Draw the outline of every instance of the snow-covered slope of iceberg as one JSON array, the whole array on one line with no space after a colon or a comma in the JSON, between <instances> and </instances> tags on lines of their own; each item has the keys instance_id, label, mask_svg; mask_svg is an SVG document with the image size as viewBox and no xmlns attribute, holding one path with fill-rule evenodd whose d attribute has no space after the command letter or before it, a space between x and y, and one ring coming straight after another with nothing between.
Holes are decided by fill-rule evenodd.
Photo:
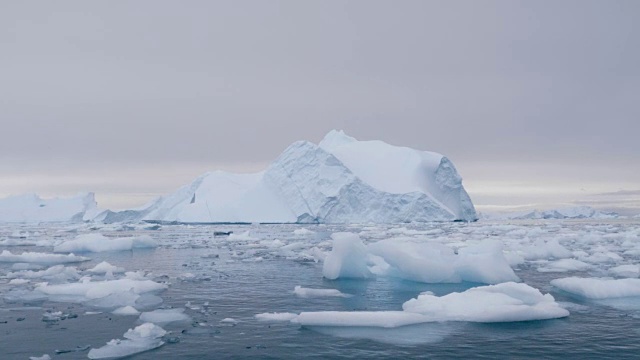
<instances>
[{"instance_id":1,"label":"snow-covered slope of iceberg","mask_svg":"<svg viewBox=\"0 0 640 360\"><path fill-rule=\"evenodd\" d=\"M27 222L31 223L38 222L59 222L82 221L86 216L93 217L99 211L93 193L87 193L67 198L63 198L43 199L34 194L27 194L7 197L0 200L0 222L16 222L23 223Z\"/></svg>"},{"instance_id":2,"label":"snow-covered slope of iceberg","mask_svg":"<svg viewBox=\"0 0 640 360\"><path fill-rule=\"evenodd\" d=\"M205 174L173 193L160 199L143 218L150 221L195 223L210 222L344 223L388 223L466 220L476 220L475 210L461 183L461 179L451 162L439 154L392 146L379 141L358 141L338 131L331 131L319 145L304 141L294 142L263 172L252 174L232 174L218 171Z\"/></svg>"},{"instance_id":3,"label":"snow-covered slope of iceberg","mask_svg":"<svg viewBox=\"0 0 640 360\"><path fill-rule=\"evenodd\" d=\"M252 174L235 174L218 171L203 174L190 184L182 187L174 193L161 198L143 219L149 220L171 222L199 223L218 222L223 223L264 222L274 222L291 223L296 222L297 218L275 193L263 180L264 172Z\"/></svg>"}]
</instances>

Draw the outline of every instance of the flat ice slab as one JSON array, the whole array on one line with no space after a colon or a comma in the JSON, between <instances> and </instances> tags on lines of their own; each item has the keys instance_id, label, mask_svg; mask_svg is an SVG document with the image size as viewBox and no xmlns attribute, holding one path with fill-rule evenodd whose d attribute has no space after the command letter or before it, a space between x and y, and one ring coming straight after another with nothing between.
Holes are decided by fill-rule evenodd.
<instances>
[{"instance_id":1,"label":"flat ice slab","mask_svg":"<svg viewBox=\"0 0 640 360\"><path fill-rule=\"evenodd\" d=\"M391 328L429 322L457 321L490 323L497 322L513 322L554 319L568 316L569 312L560 306L550 294L543 294L538 290L525 284L509 282L500 284L473 288L460 293L456 292L439 297L429 293L422 294L417 297L408 301L403 304L403 311L333 311L303 312L290 321L305 326L371 327Z\"/></svg>"},{"instance_id":2,"label":"flat ice slab","mask_svg":"<svg viewBox=\"0 0 640 360\"><path fill-rule=\"evenodd\" d=\"M65 255L33 252L24 252L21 254L15 254L5 249L0 255L0 263L4 262L13 263L27 263L43 265L50 265L82 262L90 260L89 258L75 255L73 253Z\"/></svg>"},{"instance_id":3,"label":"flat ice slab","mask_svg":"<svg viewBox=\"0 0 640 360\"><path fill-rule=\"evenodd\" d=\"M568 278L556 279L551 281L552 285L561 290L590 299L603 299L627 297L640 297L640 279L631 278L625 279L588 278L570 277Z\"/></svg>"},{"instance_id":4,"label":"flat ice slab","mask_svg":"<svg viewBox=\"0 0 640 360\"><path fill-rule=\"evenodd\" d=\"M132 237L126 237L114 238L106 237L100 234L84 234L77 236L74 240L66 241L59 245L54 247L54 252L97 252L120 251L126 251L138 248L153 248L157 246L157 242L147 235Z\"/></svg>"}]
</instances>

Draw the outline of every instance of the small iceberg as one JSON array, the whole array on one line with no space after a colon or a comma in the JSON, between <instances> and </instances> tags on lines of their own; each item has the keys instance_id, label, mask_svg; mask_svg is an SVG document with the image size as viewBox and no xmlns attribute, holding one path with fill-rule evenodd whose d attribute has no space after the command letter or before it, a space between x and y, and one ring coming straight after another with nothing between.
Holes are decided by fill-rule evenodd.
<instances>
[{"instance_id":1,"label":"small iceberg","mask_svg":"<svg viewBox=\"0 0 640 360\"><path fill-rule=\"evenodd\" d=\"M151 323L145 323L135 328L128 330L123 336L125 340L117 339L109 341L105 346L95 349L91 349L88 354L89 359L119 358L128 356L157 348L165 343L160 339L167 333L163 328Z\"/></svg>"}]
</instances>

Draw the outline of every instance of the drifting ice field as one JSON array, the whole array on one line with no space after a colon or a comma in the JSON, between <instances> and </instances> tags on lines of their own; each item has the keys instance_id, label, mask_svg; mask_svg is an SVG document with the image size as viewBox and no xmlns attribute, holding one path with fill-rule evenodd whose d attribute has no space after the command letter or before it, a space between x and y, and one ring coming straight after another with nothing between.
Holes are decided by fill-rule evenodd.
<instances>
[{"instance_id":1,"label":"drifting ice field","mask_svg":"<svg viewBox=\"0 0 640 360\"><path fill-rule=\"evenodd\" d=\"M527 221L356 226L304 225L199 226L115 225L1 225L0 235L0 359L26 359L47 354L54 359L101 358L132 355L134 359L234 357L300 358L304 356L337 357L522 358L604 358L637 358L640 348L640 221L636 220ZM234 231L231 236L214 236L214 231Z\"/></svg>"}]
</instances>

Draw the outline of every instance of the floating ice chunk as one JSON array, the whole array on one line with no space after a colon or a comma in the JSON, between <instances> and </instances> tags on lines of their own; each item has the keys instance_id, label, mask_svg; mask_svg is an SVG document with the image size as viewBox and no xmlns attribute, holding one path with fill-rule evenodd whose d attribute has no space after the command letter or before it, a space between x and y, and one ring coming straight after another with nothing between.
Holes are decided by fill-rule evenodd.
<instances>
[{"instance_id":1,"label":"floating ice chunk","mask_svg":"<svg viewBox=\"0 0 640 360\"><path fill-rule=\"evenodd\" d=\"M256 313L255 318L260 321L266 321L281 322L290 321L298 316L298 314L285 312L286 313L265 313L257 314Z\"/></svg>"},{"instance_id":2,"label":"floating ice chunk","mask_svg":"<svg viewBox=\"0 0 640 360\"><path fill-rule=\"evenodd\" d=\"M5 303L15 303L20 302L24 304L34 304L47 300L47 296L43 295L43 294L21 288L14 288L3 294Z\"/></svg>"},{"instance_id":3,"label":"floating ice chunk","mask_svg":"<svg viewBox=\"0 0 640 360\"><path fill-rule=\"evenodd\" d=\"M5 250L0 253L0 263L4 262L11 263L32 263L44 265L50 265L81 262L91 260L88 258L74 255L73 253L67 255L31 252L24 252L21 254L14 254L7 250Z\"/></svg>"},{"instance_id":4,"label":"floating ice chunk","mask_svg":"<svg viewBox=\"0 0 640 360\"><path fill-rule=\"evenodd\" d=\"M640 276L640 265L635 265L630 264L626 265L622 265L614 267L609 269L609 272L615 276L620 277L632 278L636 278Z\"/></svg>"},{"instance_id":5,"label":"floating ice chunk","mask_svg":"<svg viewBox=\"0 0 640 360\"><path fill-rule=\"evenodd\" d=\"M516 252L508 251L510 252L504 252L504 257L511 267L516 267L522 264L526 261L523 256L519 254Z\"/></svg>"},{"instance_id":6,"label":"floating ice chunk","mask_svg":"<svg viewBox=\"0 0 640 360\"><path fill-rule=\"evenodd\" d=\"M145 323L133 329L129 329L124 335L125 340L115 339L110 341L104 346L100 348L90 350L88 354L88 359L118 358L127 356L154 349L163 345L164 343L160 338L166 334L166 331L157 325L150 323Z\"/></svg>"},{"instance_id":7,"label":"floating ice chunk","mask_svg":"<svg viewBox=\"0 0 640 360\"><path fill-rule=\"evenodd\" d=\"M10 286L11 285L22 285L27 284L31 281L30 280L24 279L13 279L9 281Z\"/></svg>"},{"instance_id":8,"label":"floating ice chunk","mask_svg":"<svg viewBox=\"0 0 640 360\"><path fill-rule=\"evenodd\" d=\"M320 289L304 288L300 286L296 286L293 293L299 297L305 298L326 297L350 297L353 295L345 294L336 289Z\"/></svg>"},{"instance_id":9,"label":"floating ice chunk","mask_svg":"<svg viewBox=\"0 0 640 360\"><path fill-rule=\"evenodd\" d=\"M395 240L384 240L369 245L368 249L375 255L380 257L391 266L387 274L409 280L430 283L454 283L464 281L485 283L492 284L511 281L520 281L504 256L501 243L496 241L487 241L460 249L457 256L451 248L439 243L423 242L419 243ZM375 268L380 269L380 263Z\"/></svg>"},{"instance_id":10,"label":"floating ice chunk","mask_svg":"<svg viewBox=\"0 0 640 360\"><path fill-rule=\"evenodd\" d=\"M147 235L135 237L110 238L99 234L84 234L78 236L73 240L67 241L59 245L54 247L54 252L97 252L120 251L130 250L138 248L153 248L157 246L157 242Z\"/></svg>"},{"instance_id":11,"label":"floating ice chunk","mask_svg":"<svg viewBox=\"0 0 640 360\"><path fill-rule=\"evenodd\" d=\"M593 266L582 261L574 259L562 259L555 261L551 262L544 266L537 269L540 272L557 272L580 271L584 271L589 269Z\"/></svg>"},{"instance_id":12,"label":"floating ice chunk","mask_svg":"<svg viewBox=\"0 0 640 360\"><path fill-rule=\"evenodd\" d=\"M624 259L616 253L608 251L599 251L595 250L590 256L580 256L579 258L584 261L594 264L611 263L621 261Z\"/></svg>"},{"instance_id":13,"label":"floating ice chunk","mask_svg":"<svg viewBox=\"0 0 640 360\"><path fill-rule=\"evenodd\" d=\"M177 277L179 280L184 281L191 281L196 279L196 275L192 273L188 272L186 273L184 273Z\"/></svg>"},{"instance_id":14,"label":"floating ice chunk","mask_svg":"<svg viewBox=\"0 0 640 360\"><path fill-rule=\"evenodd\" d=\"M455 270L458 276L464 281L492 284L497 284L502 282L521 281L514 272L504 255L502 242L487 240L478 244L459 249L457 259L455 263Z\"/></svg>"},{"instance_id":15,"label":"floating ice chunk","mask_svg":"<svg viewBox=\"0 0 640 360\"><path fill-rule=\"evenodd\" d=\"M44 354L44 355L37 357L38 356L29 357L30 360L51 360L51 358L48 354Z\"/></svg>"},{"instance_id":16,"label":"floating ice chunk","mask_svg":"<svg viewBox=\"0 0 640 360\"><path fill-rule=\"evenodd\" d=\"M88 281L88 279L81 280L81 282L64 284L52 285L45 283L39 284L33 292L47 295L51 301L82 303L101 308L115 308L129 305L132 306L139 306L139 302L147 296L151 296L155 298L151 293L158 292L166 289L168 286L149 280L140 280L124 279L101 281Z\"/></svg>"},{"instance_id":17,"label":"floating ice chunk","mask_svg":"<svg viewBox=\"0 0 640 360\"><path fill-rule=\"evenodd\" d=\"M326 260L327 253L326 253L317 247L313 247L307 251L303 251L298 254L298 256L294 257L294 259L299 260L311 260L315 262L324 261L325 258Z\"/></svg>"},{"instance_id":18,"label":"floating ice chunk","mask_svg":"<svg viewBox=\"0 0 640 360\"><path fill-rule=\"evenodd\" d=\"M47 312L43 314L43 320L41 321L48 322L56 322L61 320L64 318L65 320L67 316L62 314L61 310L56 312Z\"/></svg>"},{"instance_id":19,"label":"floating ice chunk","mask_svg":"<svg viewBox=\"0 0 640 360\"><path fill-rule=\"evenodd\" d=\"M143 322L149 322L156 323L162 325L173 323L185 323L191 321L191 317L185 314L184 315L185 308L176 308L174 309L160 309L148 312L144 312L140 315L139 320Z\"/></svg>"},{"instance_id":20,"label":"floating ice chunk","mask_svg":"<svg viewBox=\"0 0 640 360\"><path fill-rule=\"evenodd\" d=\"M9 237L11 238L0 240L0 246L37 246L38 242L33 241L29 240L26 240L26 238L13 238Z\"/></svg>"},{"instance_id":21,"label":"floating ice chunk","mask_svg":"<svg viewBox=\"0 0 640 360\"><path fill-rule=\"evenodd\" d=\"M332 250L325 259L323 266L323 276L328 279L333 280L340 278L368 278L372 275L367 266L367 249L362 242L358 235L350 233L335 233L331 236L334 241Z\"/></svg>"},{"instance_id":22,"label":"floating ice chunk","mask_svg":"<svg viewBox=\"0 0 640 360\"><path fill-rule=\"evenodd\" d=\"M635 279L631 278L627 279L586 278L572 277L564 278L552 280L550 284L557 288L570 293L592 299L604 299L626 297L636 297L640 296L640 279Z\"/></svg>"},{"instance_id":23,"label":"floating ice chunk","mask_svg":"<svg viewBox=\"0 0 640 360\"><path fill-rule=\"evenodd\" d=\"M115 315L121 315L126 316L135 315L139 315L140 313L138 310L131 306L125 306L117 309L112 312Z\"/></svg>"},{"instance_id":24,"label":"floating ice chunk","mask_svg":"<svg viewBox=\"0 0 640 360\"><path fill-rule=\"evenodd\" d=\"M539 290L522 283L509 282L500 284L473 288L461 293L453 293L440 297L429 294L423 294L404 303L402 307L404 311L422 314L439 321L501 322L509 322L539 320L558 318L569 316L569 312L561 307L550 294L542 294Z\"/></svg>"},{"instance_id":25,"label":"floating ice chunk","mask_svg":"<svg viewBox=\"0 0 640 360\"><path fill-rule=\"evenodd\" d=\"M11 269L15 271L28 270L40 270L44 268L44 266L36 264L24 263L23 263L17 262L19 263L14 263L11 267Z\"/></svg>"},{"instance_id":26,"label":"floating ice chunk","mask_svg":"<svg viewBox=\"0 0 640 360\"><path fill-rule=\"evenodd\" d=\"M301 228L299 229L295 229L293 232L294 235L300 236L304 236L308 235L315 234L315 232L305 228Z\"/></svg>"},{"instance_id":27,"label":"floating ice chunk","mask_svg":"<svg viewBox=\"0 0 640 360\"><path fill-rule=\"evenodd\" d=\"M369 245L368 248L372 254L378 256L391 266L393 271L388 274L409 280L429 283L460 282L461 280L456 271L454 264L456 258L453 249L438 243L415 243L402 241L388 240L384 240Z\"/></svg>"},{"instance_id":28,"label":"floating ice chunk","mask_svg":"<svg viewBox=\"0 0 640 360\"><path fill-rule=\"evenodd\" d=\"M538 290L522 283L509 282L496 285L478 287L459 293L453 293L440 297L427 293L421 295L404 303L402 311L387 311L341 312L337 311L303 312L291 321L306 326L338 326L381 327L390 328L428 322L456 321L475 322L510 322L554 319L568 316L569 312L560 306L550 294L543 294Z\"/></svg>"},{"instance_id":29,"label":"floating ice chunk","mask_svg":"<svg viewBox=\"0 0 640 360\"><path fill-rule=\"evenodd\" d=\"M65 282L72 279L76 280L80 278L80 275L75 267L66 267L63 265L55 265L45 270L37 271L30 271L11 272L7 274L8 279L9 278L40 279L50 281Z\"/></svg>"},{"instance_id":30,"label":"floating ice chunk","mask_svg":"<svg viewBox=\"0 0 640 360\"><path fill-rule=\"evenodd\" d=\"M231 318L225 318L221 320L220 319L220 323L234 324L234 325L238 323L238 320Z\"/></svg>"},{"instance_id":31,"label":"floating ice chunk","mask_svg":"<svg viewBox=\"0 0 640 360\"><path fill-rule=\"evenodd\" d=\"M92 268L87 270L88 272L96 274L105 274L109 272L113 274L118 273L122 273L126 270L125 269L120 267L115 266L105 261L103 261Z\"/></svg>"},{"instance_id":32,"label":"floating ice chunk","mask_svg":"<svg viewBox=\"0 0 640 360\"><path fill-rule=\"evenodd\" d=\"M563 246L555 239L548 240L546 243L543 239L539 239L532 245L524 248L523 251L525 259L529 260L544 259L554 258L556 259L569 258L573 256L572 252Z\"/></svg>"},{"instance_id":33,"label":"floating ice chunk","mask_svg":"<svg viewBox=\"0 0 640 360\"><path fill-rule=\"evenodd\" d=\"M328 326L361 327L378 327L391 328L421 323L433 321L427 317L419 314L402 311L355 311L351 312L345 311L322 311L318 312L302 312L295 318L290 321L305 326Z\"/></svg>"},{"instance_id":34,"label":"floating ice chunk","mask_svg":"<svg viewBox=\"0 0 640 360\"><path fill-rule=\"evenodd\" d=\"M259 240L258 238L251 236L250 231L245 231L245 232L238 234L233 233L229 235L227 239L230 241L252 241Z\"/></svg>"}]
</instances>

